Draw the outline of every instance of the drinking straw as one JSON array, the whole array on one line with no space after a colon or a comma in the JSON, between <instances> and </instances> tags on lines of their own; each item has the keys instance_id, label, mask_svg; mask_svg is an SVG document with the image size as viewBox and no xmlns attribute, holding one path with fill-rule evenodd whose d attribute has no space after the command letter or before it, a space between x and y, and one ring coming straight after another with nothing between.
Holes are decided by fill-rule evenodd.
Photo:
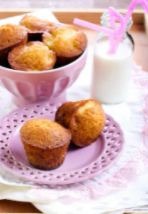
<instances>
[{"instance_id":1,"label":"drinking straw","mask_svg":"<svg viewBox=\"0 0 148 214\"><path fill-rule=\"evenodd\" d=\"M144 8L147 14L148 14L148 1L146 0L133 0L130 4L128 8L127 12L124 18L125 19L125 23L127 24L127 23L129 20L135 7L138 5L136 4L141 4L143 8ZM116 52L116 50L123 36L122 34L122 36L118 36L114 45L112 45L111 51L112 53ZM111 28L113 25L113 19L110 24ZM126 28L126 26L125 24L125 29L122 31L124 32ZM111 16L112 18L112 15ZM115 20L114 21L115 23Z\"/></svg>"},{"instance_id":2,"label":"drinking straw","mask_svg":"<svg viewBox=\"0 0 148 214\"><path fill-rule=\"evenodd\" d=\"M110 13L110 26L113 30L115 27L115 19ZM111 48L112 46L112 45L114 42L114 37L111 37L110 35L109 40L109 44Z\"/></svg>"},{"instance_id":3,"label":"drinking straw","mask_svg":"<svg viewBox=\"0 0 148 214\"><path fill-rule=\"evenodd\" d=\"M124 20L124 27L122 33L123 34L118 35L116 39L116 41L114 37L110 36L109 38L110 48L109 53L115 53L118 45L118 40L121 40L123 35L124 30L125 32L126 23L124 18L122 15L122 17ZM115 29L115 18L116 18L115 14L118 14L118 16L122 14L119 14L113 7L109 7L108 9L110 16L110 27L113 29Z\"/></svg>"},{"instance_id":4,"label":"drinking straw","mask_svg":"<svg viewBox=\"0 0 148 214\"><path fill-rule=\"evenodd\" d=\"M134 9L137 5L137 4L141 4L142 6L145 10L148 15L148 1L146 0L133 0L130 4L127 11L125 18L126 22L128 22L131 16Z\"/></svg>"},{"instance_id":5,"label":"drinking straw","mask_svg":"<svg viewBox=\"0 0 148 214\"><path fill-rule=\"evenodd\" d=\"M121 34L123 27L124 29L124 24L121 24L121 27L117 30L115 31L114 29L110 29L105 27L103 27L99 25L94 24L86 21L75 18L73 22L75 24L88 28L93 30L102 32L106 34L114 36L119 36L117 35Z\"/></svg>"},{"instance_id":6,"label":"drinking straw","mask_svg":"<svg viewBox=\"0 0 148 214\"><path fill-rule=\"evenodd\" d=\"M119 28L117 30L115 29L111 29L98 25L82 20L75 18L73 22L75 24L88 28L93 30L102 32L109 35L110 41L110 50L111 48L114 44L114 40L112 39L111 38L122 35L123 33L124 28L125 30L125 21L122 15L117 12L114 8L110 7L110 12L111 16L112 16L119 20L120 24L121 23Z\"/></svg>"},{"instance_id":7,"label":"drinking straw","mask_svg":"<svg viewBox=\"0 0 148 214\"><path fill-rule=\"evenodd\" d=\"M116 11L113 7L109 7L108 9L110 14L110 25L111 29L107 28L88 22L78 19L75 18L73 23L96 31L100 31L108 35L109 35L110 54L111 53L115 53L118 46L123 36L123 34L125 31L127 23L129 20L135 7L137 4L141 4L145 10L148 15L148 0L133 0L130 4L129 6L126 14L125 17L124 17ZM116 31L115 27L115 17L120 22L120 26ZM115 40L114 37L117 37Z\"/></svg>"}]
</instances>

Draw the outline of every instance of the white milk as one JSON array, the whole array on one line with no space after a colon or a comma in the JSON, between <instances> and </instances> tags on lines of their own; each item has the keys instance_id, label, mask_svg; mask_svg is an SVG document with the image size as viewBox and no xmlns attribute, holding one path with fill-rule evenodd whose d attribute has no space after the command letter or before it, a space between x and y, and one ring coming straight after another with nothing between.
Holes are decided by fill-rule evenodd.
<instances>
[{"instance_id":1,"label":"white milk","mask_svg":"<svg viewBox=\"0 0 148 214\"><path fill-rule=\"evenodd\" d=\"M125 43L120 43L116 52L116 53L112 54L108 54L109 46L109 42L105 41L107 42L103 42L96 44L94 54L94 66L93 71L92 92L92 96L93 98L98 100L103 103L113 104L114 103L118 103L123 101L126 99L127 91L129 83L132 66L132 59L133 55L131 47L130 47Z\"/></svg>"}]
</instances>

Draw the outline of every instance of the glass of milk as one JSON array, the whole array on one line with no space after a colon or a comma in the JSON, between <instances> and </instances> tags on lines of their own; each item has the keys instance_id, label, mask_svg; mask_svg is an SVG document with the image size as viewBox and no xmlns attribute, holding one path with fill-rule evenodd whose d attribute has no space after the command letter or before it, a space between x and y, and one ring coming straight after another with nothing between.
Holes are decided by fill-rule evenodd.
<instances>
[{"instance_id":1,"label":"glass of milk","mask_svg":"<svg viewBox=\"0 0 148 214\"><path fill-rule=\"evenodd\" d=\"M116 53L113 54L109 53L109 36L100 32L97 36L94 43L94 53L93 74L92 81L91 94L93 98L99 100L101 103L112 104L120 103L126 99L129 85L130 78L132 67L133 55L134 47L134 43L132 38L128 31L132 24L132 19L130 19L126 27L123 38L120 42L118 47ZM101 24L105 27L110 27L110 16L108 12L105 12L101 18ZM115 28L119 28L119 22L115 22Z\"/></svg>"}]
</instances>

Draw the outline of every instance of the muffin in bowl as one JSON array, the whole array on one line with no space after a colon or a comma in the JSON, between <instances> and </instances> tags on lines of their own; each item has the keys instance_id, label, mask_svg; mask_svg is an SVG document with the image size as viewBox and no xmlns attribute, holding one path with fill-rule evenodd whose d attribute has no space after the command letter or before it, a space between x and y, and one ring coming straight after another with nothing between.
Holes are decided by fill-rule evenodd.
<instances>
[{"instance_id":1,"label":"muffin in bowl","mask_svg":"<svg viewBox=\"0 0 148 214\"><path fill-rule=\"evenodd\" d=\"M27 121L22 127L20 131L20 136L25 149L28 160L32 166L36 167L37 168L46 170L50 169L54 169L60 166L63 162L70 142L71 136L70 131L66 129L57 123L46 119L33 119L28 121Z\"/></svg>"},{"instance_id":2,"label":"muffin in bowl","mask_svg":"<svg viewBox=\"0 0 148 214\"><path fill-rule=\"evenodd\" d=\"M30 31L35 32L43 32L47 30L48 30L55 25L53 22L42 20L38 18L31 15L25 15L21 21L20 20L20 25L21 25L29 29Z\"/></svg>"},{"instance_id":3,"label":"muffin in bowl","mask_svg":"<svg viewBox=\"0 0 148 214\"><path fill-rule=\"evenodd\" d=\"M6 58L9 58L8 66L0 66L0 84L9 91L12 95L12 100L17 106L21 106L27 104L40 101L49 100L53 102L57 100L65 100L66 95L66 91L77 79L86 63L87 58L88 48L85 49L81 55L77 57L77 58L74 62L67 65L66 66L56 67L56 54L46 46L46 47L42 48L38 45L33 44L41 44L37 42L38 43L28 43L32 46L36 46L37 50L42 50L36 52L34 47L28 47L28 44L22 46L17 49L12 50ZM28 32L28 29L18 25L18 28L23 28ZM51 57L46 57L49 52ZM37 60L34 60L36 56ZM43 42L41 46L43 47ZM44 49L46 51L41 51ZM30 55L27 53L30 52ZM26 36L27 39L27 32Z\"/></svg>"},{"instance_id":4,"label":"muffin in bowl","mask_svg":"<svg viewBox=\"0 0 148 214\"><path fill-rule=\"evenodd\" d=\"M45 45L47 45L49 49L53 50L56 53L57 57L57 66L62 66L67 64L73 61L79 57L83 52L86 48L87 44L87 38L85 34L74 27L70 25L64 25L60 24L62 25L56 26L54 27L49 30L49 32L45 32L42 36L42 39Z\"/></svg>"},{"instance_id":5,"label":"muffin in bowl","mask_svg":"<svg viewBox=\"0 0 148 214\"><path fill-rule=\"evenodd\" d=\"M22 45L27 43L28 34L28 30L25 28L24 27L10 24L5 24L7 25L2 25L0 28L0 59L1 65L4 65L7 61L8 54L15 46Z\"/></svg>"},{"instance_id":6,"label":"muffin in bowl","mask_svg":"<svg viewBox=\"0 0 148 214\"><path fill-rule=\"evenodd\" d=\"M21 45L14 48L13 48L11 52L9 52L8 59L8 61L11 67L12 68L16 70L27 71L42 71L49 70L53 68L56 61L56 57L55 53L51 50L47 49L49 48L41 42L30 42L25 45Z\"/></svg>"},{"instance_id":7,"label":"muffin in bowl","mask_svg":"<svg viewBox=\"0 0 148 214\"><path fill-rule=\"evenodd\" d=\"M42 20L38 18L31 15L25 15L21 21L20 20L20 25L21 25L29 29L28 37L28 41L38 41L36 40L40 41L42 40L42 36L43 32L48 30L55 25L55 24L49 21Z\"/></svg>"},{"instance_id":8,"label":"muffin in bowl","mask_svg":"<svg viewBox=\"0 0 148 214\"><path fill-rule=\"evenodd\" d=\"M93 143L98 138L104 127L105 123L105 114L101 105L98 101L90 99L88 100L84 100L76 102L71 102L63 104L57 111L55 119L55 121L67 128L70 129L72 136L72 142L76 145L80 147L84 147L89 145Z\"/></svg>"}]
</instances>

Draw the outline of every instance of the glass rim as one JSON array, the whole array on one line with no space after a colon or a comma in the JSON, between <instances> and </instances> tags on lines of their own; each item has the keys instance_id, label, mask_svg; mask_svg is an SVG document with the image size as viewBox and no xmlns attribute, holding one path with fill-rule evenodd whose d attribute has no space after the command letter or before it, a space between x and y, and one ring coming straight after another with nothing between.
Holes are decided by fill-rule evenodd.
<instances>
[{"instance_id":1,"label":"glass rim","mask_svg":"<svg viewBox=\"0 0 148 214\"><path fill-rule=\"evenodd\" d=\"M108 11L107 11L103 13L101 17L101 22L100 20L101 25L106 27L111 28L109 23L110 19L110 15ZM130 29L131 25L132 27L133 21L131 16L129 20L130 21L128 21L126 26L126 30ZM119 22L116 22L116 27L119 27ZM127 14L123 13L119 13L124 16Z\"/></svg>"}]
</instances>

